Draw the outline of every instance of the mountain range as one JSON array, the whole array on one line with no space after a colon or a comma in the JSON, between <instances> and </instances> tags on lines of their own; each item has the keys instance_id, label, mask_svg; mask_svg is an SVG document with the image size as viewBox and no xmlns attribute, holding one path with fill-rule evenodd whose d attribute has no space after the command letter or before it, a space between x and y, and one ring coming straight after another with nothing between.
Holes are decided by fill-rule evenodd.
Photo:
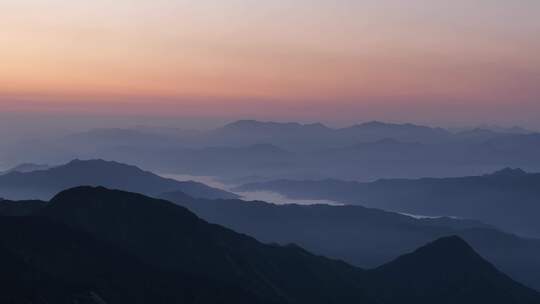
<instances>
[{"instance_id":1,"label":"mountain range","mask_svg":"<svg viewBox=\"0 0 540 304\"><path fill-rule=\"evenodd\" d=\"M264 242L273 242L282 244L296 243L318 254L341 259L360 267L375 267L419 246L444 235L455 234L463 238L490 261L519 281L540 289L540 278L535 274L540 272L540 246L536 240L522 238L501 232L495 228L477 221L447 218L416 219L404 215L356 206L346 206L336 207L320 205L312 206L278 206L262 202L248 203L236 199L238 195L194 182L179 182L163 178L129 165L99 160L82 161L78 160L46 170L23 173L12 173L0 177L0 196L13 199L27 199L19 202L4 200L0 205L0 215L26 215L41 207L44 202L27 200L37 197L47 200L54 192L77 186L92 185L101 185L167 199L186 207L207 220L253 236ZM507 170L496 173L497 177L520 176L526 173L516 170ZM322 184L318 190L332 191L332 184ZM321 193L306 187L305 192L316 195ZM337 188L335 193L346 194L343 188ZM286 182L285 185L296 186L295 182ZM538 267L538 271L529 271L525 266L532 270ZM464 190L471 187L460 185ZM271 189L279 192L283 189ZM296 193L286 193L292 196Z\"/></svg>"},{"instance_id":2,"label":"mountain range","mask_svg":"<svg viewBox=\"0 0 540 304\"><path fill-rule=\"evenodd\" d=\"M214 200L194 199L180 192L162 194L160 197L185 207L209 222L221 225L252 236L263 242L283 244L295 243L312 252L333 258L339 259L363 268L372 268L393 260L404 252L411 251L424 244L447 235L457 235L465 240L486 259L518 281L540 290L540 239L525 238L503 232L496 228L477 221L444 217L438 218L414 218L410 216L358 206L300 205L278 205L262 202L247 202L240 200Z\"/></svg>"},{"instance_id":3,"label":"mountain range","mask_svg":"<svg viewBox=\"0 0 540 304\"><path fill-rule=\"evenodd\" d=\"M540 294L514 281L487 262L459 237L451 236L441 238L375 269L365 270L340 261L314 255L296 245L281 246L263 244L250 237L202 220L183 207L164 201L137 194L97 187L79 187L61 192L30 215L14 217L0 216L0 260L3 267L1 281L10 287L1 294L2 300L17 303L39 302L48 303L329 303L378 303L382 304L433 303L540 303Z\"/></svg>"},{"instance_id":4,"label":"mountain range","mask_svg":"<svg viewBox=\"0 0 540 304\"><path fill-rule=\"evenodd\" d=\"M537 217L540 212L540 173L528 173L520 169L507 168L490 174L474 176L453 178L391 179L383 179L373 182L364 183L352 181L332 180L308 180L304 181L284 180L246 184L235 189L239 191L273 191L294 199L323 199L405 213L430 216L453 216L463 218L476 219L516 234L533 237L540 237L540 223Z\"/></svg>"},{"instance_id":5,"label":"mountain range","mask_svg":"<svg viewBox=\"0 0 540 304\"><path fill-rule=\"evenodd\" d=\"M451 131L441 128L409 124L398 124L373 121L342 128L332 128L319 123L310 124L267 122L251 120L240 120L215 129L203 131L185 131L177 129L142 128L120 129L95 129L52 140L32 142L4 149L4 163L17 163L32 159L39 159L50 164L64 163L73 158L91 159L100 158L130 163L162 173L215 176L227 180L235 180L252 176L258 176L268 179L313 179L330 178L363 181L371 181L382 178L454 177L482 174L504 167L520 167L530 171L540 171L540 134L523 130L512 130L496 128L479 128L460 131Z\"/></svg>"},{"instance_id":6,"label":"mountain range","mask_svg":"<svg viewBox=\"0 0 540 304\"><path fill-rule=\"evenodd\" d=\"M182 191L194 197L215 199L220 198L239 198L234 194L218 189L212 188L204 184L191 181L178 181L161 177L150 172L141 170L137 167L111 161L97 160L74 160L66 164L43 170L24 172L13 171L0 176L0 197L13 200L22 200L35 199L48 200L60 191L77 186L87 185L92 186L102 185L112 188L152 195L173 191Z\"/></svg>"}]
</instances>

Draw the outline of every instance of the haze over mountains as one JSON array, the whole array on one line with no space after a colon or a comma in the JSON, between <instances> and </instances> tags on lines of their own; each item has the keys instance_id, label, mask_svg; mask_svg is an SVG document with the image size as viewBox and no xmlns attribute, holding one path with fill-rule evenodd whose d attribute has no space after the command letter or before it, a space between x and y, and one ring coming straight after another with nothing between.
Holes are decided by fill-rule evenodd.
<instances>
[{"instance_id":1,"label":"haze over mountains","mask_svg":"<svg viewBox=\"0 0 540 304\"><path fill-rule=\"evenodd\" d=\"M491 262L518 281L540 290L540 259L540 241L513 236L477 221L446 218L424 219L415 219L409 216L356 206L335 207L322 205L306 206L289 205L279 206L262 202L249 202L229 199L238 197L232 193L191 182L179 182L163 178L132 166L100 160L81 161L75 160L65 165L43 170L25 173L11 173L0 177L0 197L21 196L26 199L42 196L46 201L50 193L76 186L91 185L104 185L167 199L188 208L204 219L252 236L263 242L284 244L296 243L317 254L340 259L361 267L376 267L437 238L449 235L460 235ZM33 214L46 204L40 201L1 201L0 206L0 215L17 216ZM323 185L322 189L331 189ZM212 200L217 198L230 200Z\"/></svg>"},{"instance_id":2,"label":"haze over mountains","mask_svg":"<svg viewBox=\"0 0 540 304\"><path fill-rule=\"evenodd\" d=\"M4 163L20 159L51 165L24 164L0 173L0 225L4 228L0 249L8 274L1 278L15 288L5 298L19 304L40 297L56 303L145 303L149 301L160 303L302 303L540 303L537 293L524 286L540 290L540 227L537 220L540 174L530 173L539 166L540 134L519 129L503 130L474 129L455 131L409 124L366 123L336 130L319 124L277 123L243 120L210 131L185 131L159 128L97 129L52 140L11 147L14 158L6 157ZM314 205L278 205L240 200L245 191L269 191L294 199L335 201L344 206ZM220 181L217 189L199 182L168 179L175 175L207 175ZM21 225L25 228L12 235L6 235ZM154 173L126 163L151 169ZM84 264L94 256L93 264Z\"/></svg>"},{"instance_id":3,"label":"haze over mountains","mask_svg":"<svg viewBox=\"0 0 540 304\"><path fill-rule=\"evenodd\" d=\"M485 175L454 178L394 179L383 179L369 183L335 180L303 181L282 180L249 184L236 188L241 191L250 191L263 190L277 192L292 198L305 199L324 199L405 213L430 216L438 216L442 215L481 220L486 223L492 224L507 231L527 236L540 237L540 224L537 217L540 212L540 173L528 173L520 169L509 168Z\"/></svg>"},{"instance_id":4,"label":"haze over mountains","mask_svg":"<svg viewBox=\"0 0 540 304\"><path fill-rule=\"evenodd\" d=\"M222 190L209 187L203 184L191 181L178 181L164 178L147 171L142 170L134 166L127 165L116 162L100 160L74 160L66 164L43 170L24 172L14 171L0 176L0 197L13 200L22 200L35 199L48 200L61 191L75 186L88 185L103 186L150 195L157 195L161 193L172 191L182 191L194 197L215 199L216 198L237 198L238 196Z\"/></svg>"},{"instance_id":5,"label":"haze over mountains","mask_svg":"<svg viewBox=\"0 0 540 304\"><path fill-rule=\"evenodd\" d=\"M62 192L30 216L14 217L0 217L1 234L0 253L8 271L2 273L2 280L16 287L1 295L15 304L39 299L43 301L93 303L147 303L149 298L154 303L215 303L237 301L247 303L451 303L539 303L540 294L515 282L487 262L459 237L442 238L374 270L363 270L338 261L314 255L297 246L264 245L249 237L201 220L184 208L162 200L157 200L136 194L102 188L80 187ZM31 274L29 281L22 273ZM45 283L47 288L35 287ZM89 259L94 262L90 264L84 263ZM39 246L44 243L55 246Z\"/></svg>"},{"instance_id":6,"label":"haze over mountains","mask_svg":"<svg viewBox=\"0 0 540 304\"><path fill-rule=\"evenodd\" d=\"M59 0L0 0L0 304L540 304L540 55L540 0L504 1L287 0L283 1L109 0L79 1Z\"/></svg>"},{"instance_id":7,"label":"haze over mountains","mask_svg":"<svg viewBox=\"0 0 540 304\"><path fill-rule=\"evenodd\" d=\"M25 145L14 146L5 153L6 162L17 163L38 158L50 164L64 163L74 158L102 158L132 163L158 172L216 176L229 181L252 176L262 177L267 179L284 178L304 179L331 178L366 181L381 178L405 178L461 176L488 173L504 167L518 167L532 171L540 171L540 134L517 128L511 129L470 129L462 131L455 131L411 124L396 124L380 122L369 122L338 129L328 127L319 123L311 124L264 122L249 120L241 120L216 129L205 131L185 131L177 129L150 128L116 129L96 129L44 142L32 142Z\"/></svg>"}]
</instances>

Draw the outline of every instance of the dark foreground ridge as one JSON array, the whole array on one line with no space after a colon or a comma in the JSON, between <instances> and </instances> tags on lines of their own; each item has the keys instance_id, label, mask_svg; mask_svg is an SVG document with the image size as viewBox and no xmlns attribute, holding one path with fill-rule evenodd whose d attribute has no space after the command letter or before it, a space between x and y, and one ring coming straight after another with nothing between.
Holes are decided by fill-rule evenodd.
<instances>
[{"instance_id":1,"label":"dark foreground ridge","mask_svg":"<svg viewBox=\"0 0 540 304\"><path fill-rule=\"evenodd\" d=\"M386 283L379 294L383 295L385 301L391 302L420 303L503 303L519 303L531 301L535 302L533 294L524 290L523 286L513 281L507 276L496 269L473 250L467 243L457 236L452 236L439 239L424 246L409 254L404 255L395 260L380 267L370 271L374 276L381 278ZM461 288L452 290L449 286L459 286ZM422 294L422 299L417 301L417 294ZM412 280L410 274L414 274Z\"/></svg>"},{"instance_id":2,"label":"dark foreground ridge","mask_svg":"<svg viewBox=\"0 0 540 304\"><path fill-rule=\"evenodd\" d=\"M160 197L185 207L207 221L230 228L238 232L245 233L265 243L276 243L281 244L296 243L311 252L332 258L343 260L353 265L363 268L373 268L389 262L406 252L410 252L436 239L450 235L457 235L473 247L481 256L517 281L540 291L540 239L529 239L504 232L492 226L473 220L446 218L416 218L392 212L358 206L300 205L287 204L279 205L262 202L247 202L240 200L214 200L194 199L180 192L165 193Z\"/></svg>"},{"instance_id":3,"label":"dark foreground ridge","mask_svg":"<svg viewBox=\"0 0 540 304\"><path fill-rule=\"evenodd\" d=\"M480 257L463 241L456 237L441 239L382 267L372 270L363 270L338 261L314 255L297 246L265 245L250 237L202 220L186 209L164 200L153 199L142 195L97 187L79 187L62 192L30 216L0 217L0 255L4 264L9 266L10 271L2 273L1 280L15 286L2 296L14 303L40 302L69 303L230 303L433 303L540 303L540 295L508 278Z\"/></svg>"}]
</instances>

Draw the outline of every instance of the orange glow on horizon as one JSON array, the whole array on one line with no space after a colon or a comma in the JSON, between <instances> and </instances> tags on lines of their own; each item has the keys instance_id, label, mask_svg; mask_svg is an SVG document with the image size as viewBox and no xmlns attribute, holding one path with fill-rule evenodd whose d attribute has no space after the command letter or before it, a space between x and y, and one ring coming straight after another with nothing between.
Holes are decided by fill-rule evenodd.
<instances>
[{"instance_id":1,"label":"orange glow on horizon","mask_svg":"<svg viewBox=\"0 0 540 304\"><path fill-rule=\"evenodd\" d=\"M370 0L359 3L345 1L327 2L319 0L276 4L245 0L232 0L226 3L200 3L193 1L111 1L99 0L85 3L62 0L19 0L0 3L0 93L2 106L7 107L9 98L24 100L34 99L42 104L87 103L88 107L104 105L111 100L135 103L158 99L194 108L208 107L208 112L226 102L230 111L239 110L251 100L271 100L272 106L287 108L288 103L320 106L329 101L335 104L362 103L366 106L383 102L390 107L400 105L407 99L412 107L428 103L443 105L453 100L481 105L540 101L540 42L537 34L540 29L540 19L532 13L540 4L531 2L529 9L509 3L480 6L464 0L454 2L413 0L406 3Z\"/></svg>"}]
</instances>

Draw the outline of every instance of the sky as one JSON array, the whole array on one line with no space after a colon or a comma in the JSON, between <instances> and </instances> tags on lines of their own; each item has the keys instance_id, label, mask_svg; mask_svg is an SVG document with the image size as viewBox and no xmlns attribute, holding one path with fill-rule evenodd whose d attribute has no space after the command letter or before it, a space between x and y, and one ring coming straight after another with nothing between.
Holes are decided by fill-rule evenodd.
<instances>
[{"instance_id":1,"label":"sky","mask_svg":"<svg viewBox=\"0 0 540 304\"><path fill-rule=\"evenodd\" d=\"M221 119L251 118L272 120L321 121L333 124L343 124L374 119L401 122L405 121L438 125L466 125L483 124L518 125L540 128L540 2L536 0L291 0L287 1L237 0L1 0L0 5L0 112L39 115L106 115L167 117L172 118L199 117Z\"/></svg>"}]
</instances>

